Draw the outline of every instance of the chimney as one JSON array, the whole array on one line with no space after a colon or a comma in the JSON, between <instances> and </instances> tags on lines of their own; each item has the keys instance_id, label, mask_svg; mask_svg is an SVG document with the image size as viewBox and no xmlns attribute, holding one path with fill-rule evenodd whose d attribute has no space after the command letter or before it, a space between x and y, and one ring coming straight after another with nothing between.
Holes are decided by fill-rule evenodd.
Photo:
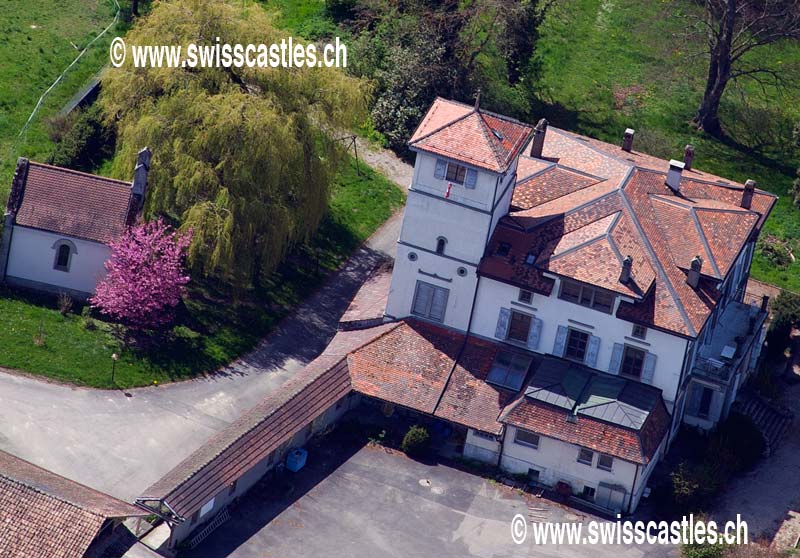
<instances>
[{"instance_id":1,"label":"chimney","mask_svg":"<svg viewBox=\"0 0 800 558\"><path fill-rule=\"evenodd\" d=\"M669 163L669 169L666 180L666 184L676 193L680 191L680 181L683 170L685 166L684 163L673 159Z\"/></svg>"},{"instance_id":2,"label":"chimney","mask_svg":"<svg viewBox=\"0 0 800 558\"><path fill-rule=\"evenodd\" d=\"M622 149L627 152L631 152L632 150L635 131L631 128L627 128L624 133L623 138Z\"/></svg>"},{"instance_id":3,"label":"chimney","mask_svg":"<svg viewBox=\"0 0 800 558\"><path fill-rule=\"evenodd\" d=\"M628 255L623 260L622 264L622 268L619 280L621 283L626 284L630 281L632 268L633 260L632 256Z\"/></svg>"},{"instance_id":4,"label":"chimney","mask_svg":"<svg viewBox=\"0 0 800 558\"><path fill-rule=\"evenodd\" d=\"M692 169L692 165L695 154L694 147L692 144L686 144L684 152L684 169L688 171Z\"/></svg>"},{"instance_id":5,"label":"chimney","mask_svg":"<svg viewBox=\"0 0 800 558\"><path fill-rule=\"evenodd\" d=\"M748 179L745 184L744 190L742 195L741 204L740 204L742 208L749 209L751 208L752 200L756 184L755 180Z\"/></svg>"},{"instance_id":6,"label":"chimney","mask_svg":"<svg viewBox=\"0 0 800 558\"><path fill-rule=\"evenodd\" d=\"M29 164L29 160L23 157L19 157L17 163L16 169L13 177L11 187L7 201L6 210L5 214L15 217L21 203L24 189L27 179Z\"/></svg>"},{"instance_id":7,"label":"chimney","mask_svg":"<svg viewBox=\"0 0 800 558\"><path fill-rule=\"evenodd\" d=\"M548 125L548 121L542 117L534 129L533 139L531 143L530 156L536 158L541 158L542 154L545 137Z\"/></svg>"},{"instance_id":8,"label":"chimney","mask_svg":"<svg viewBox=\"0 0 800 558\"><path fill-rule=\"evenodd\" d=\"M699 284L701 269L702 271L703 260L699 255L694 257L691 261L690 265L690 269L687 278L687 282L693 289L697 289Z\"/></svg>"},{"instance_id":9,"label":"chimney","mask_svg":"<svg viewBox=\"0 0 800 558\"><path fill-rule=\"evenodd\" d=\"M143 207L146 193L147 183L147 179L151 161L151 151L146 147L138 151L137 162L135 167L132 188L132 195L133 201L131 205L129 216L132 220L136 218Z\"/></svg>"},{"instance_id":10,"label":"chimney","mask_svg":"<svg viewBox=\"0 0 800 558\"><path fill-rule=\"evenodd\" d=\"M770 297L767 295L762 295L762 299L760 307L761 311L764 312L768 311Z\"/></svg>"}]
</instances>

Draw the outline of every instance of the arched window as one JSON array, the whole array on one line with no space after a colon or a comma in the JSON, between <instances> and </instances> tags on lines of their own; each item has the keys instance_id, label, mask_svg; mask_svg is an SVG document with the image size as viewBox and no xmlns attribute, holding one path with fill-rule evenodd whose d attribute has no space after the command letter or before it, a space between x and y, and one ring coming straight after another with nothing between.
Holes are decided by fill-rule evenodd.
<instances>
[{"instance_id":1,"label":"arched window","mask_svg":"<svg viewBox=\"0 0 800 558\"><path fill-rule=\"evenodd\" d=\"M447 243L447 239L443 237L439 237L437 240L436 251L436 253L440 255L444 254L445 248Z\"/></svg>"},{"instance_id":2,"label":"arched window","mask_svg":"<svg viewBox=\"0 0 800 558\"><path fill-rule=\"evenodd\" d=\"M70 268L71 260L73 254L77 254L77 250L74 243L65 239L63 239L56 242L53 246L55 252L54 269L61 271L68 272Z\"/></svg>"}]
</instances>

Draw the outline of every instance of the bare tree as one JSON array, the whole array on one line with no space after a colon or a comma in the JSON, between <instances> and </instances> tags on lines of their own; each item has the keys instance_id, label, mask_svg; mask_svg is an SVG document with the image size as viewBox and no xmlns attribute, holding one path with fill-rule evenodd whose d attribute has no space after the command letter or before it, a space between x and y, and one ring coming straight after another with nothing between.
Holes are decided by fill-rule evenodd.
<instances>
[{"instance_id":1,"label":"bare tree","mask_svg":"<svg viewBox=\"0 0 800 558\"><path fill-rule=\"evenodd\" d=\"M705 0L705 19L698 22L708 35L709 68L703 99L693 120L697 127L713 135L720 135L722 131L718 113L723 94L729 83L740 78L750 78L764 85L770 84L778 86L787 85L795 76L778 68L765 66L762 61L756 61L747 54L759 47L783 40L800 39L800 0Z\"/></svg>"}]
</instances>

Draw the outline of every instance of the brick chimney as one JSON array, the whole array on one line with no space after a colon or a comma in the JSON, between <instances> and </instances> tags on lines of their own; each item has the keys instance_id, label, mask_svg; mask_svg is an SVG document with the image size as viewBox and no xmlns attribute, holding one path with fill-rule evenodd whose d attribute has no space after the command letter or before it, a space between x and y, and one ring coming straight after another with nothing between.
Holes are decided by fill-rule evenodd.
<instances>
[{"instance_id":1,"label":"brick chimney","mask_svg":"<svg viewBox=\"0 0 800 558\"><path fill-rule=\"evenodd\" d=\"M633 147L633 142L634 138L635 130L628 127L625 131L623 136L622 149L627 152L631 152Z\"/></svg>"},{"instance_id":2,"label":"brick chimney","mask_svg":"<svg viewBox=\"0 0 800 558\"><path fill-rule=\"evenodd\" d=\"M151 161L151 151L146 147L138 152L136 165L134 171L134 175L131 196L131 203L128 215L128 223L133 224L138 218L144 205L147 186L147 179Z\"/></svg>"},{"instance_id":3,"label":"brick chimney","mask_svg":"<svg viewBox=\"0 0 800 558\"><path fill-rule=\"evenodd\" d=\"M688 171L692 169L693 160L695 155L694 145L690 144L686 144L684 151L684 169Z\"/></svg>"},{"instance_id":4,"label":"brick chimney","mask_svg":"<svg viewBox=\"0 0 800 558\"><path fill-rule=\"evenodd\" d=\"M744 190L742 196L741 203L741 207L747 209L751 209L752 200L754 195L754 191L756 186L756 182L754 180L748 179L745 184Z\"/></svg>"},{"instance_id":5,"label":"brick chimney","mask_svg":"<svg viewBox=\"0 0 800 558\"><path fill-rule=\"evenodd\" d=\"M680 191L680 180L685 166L683 162L672 159L669 163L669 168L666 179L666 184L676 193Z\"/></svg>"},{"instance_id":6,"label":"brick chimney","mask_svg":"<svg viewBox=\"0 0 800 558\"><path fill-rule=\"evenodd\" d=\"M621 283L626 284L631 280L631 275L633 260L632 256L628 255L623 259L622 263L622 267L619 280Z\"/></svg>"},{"instance_id":7,"label":"brick chimney","mask_svg":"<svg viewBox=\"0 0 800 558\"><path fill-rule=\"evenodd\" d=\"M540 119L535 128L530 150L530 156L536 158L541 158L542 156L544 142L548 125L548 122L545 118Z\"/></svg>"},{"instance_id":8,"label":"brick chimney","mask_svg":"<svg viewBox=\"0 0 800 558\"><path fill-rule=\"evenodd\" d=\"M698 255L691 260L690 265L690 269L687 278L687 282L692 289L697 289L699 285L700 276L702 269L703 263L703 259Z\"/></svg>"}]
</instances>

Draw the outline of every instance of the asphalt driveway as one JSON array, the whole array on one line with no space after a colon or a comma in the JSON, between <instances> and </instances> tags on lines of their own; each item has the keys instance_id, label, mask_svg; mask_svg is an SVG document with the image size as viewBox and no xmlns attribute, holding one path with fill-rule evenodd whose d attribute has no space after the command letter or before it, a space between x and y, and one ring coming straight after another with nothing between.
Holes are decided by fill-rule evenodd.
<instances>
[{"instance_id":1,"label":"asphalt driveway","mask_svg":"<svg viewBox=\"0 0 800 558\"><path fill-rule=\"evenodd\" d=\"M180 558L263 558L294 557L360 558L389 557L441 558L542 556L607 558L678 556L677 548L669 547L534 546L531 541L519 546L511 540L510 521L518 513L537 521L587 521L595 518L544 500L522 495L516 491L443 464L417 462L402 454L368 446L347 449L332 440L310 450L308 466L297 474L264 481L250 492L231 512L231 518L193 551L182 554Z\"/></svg>"}]
</instances>

